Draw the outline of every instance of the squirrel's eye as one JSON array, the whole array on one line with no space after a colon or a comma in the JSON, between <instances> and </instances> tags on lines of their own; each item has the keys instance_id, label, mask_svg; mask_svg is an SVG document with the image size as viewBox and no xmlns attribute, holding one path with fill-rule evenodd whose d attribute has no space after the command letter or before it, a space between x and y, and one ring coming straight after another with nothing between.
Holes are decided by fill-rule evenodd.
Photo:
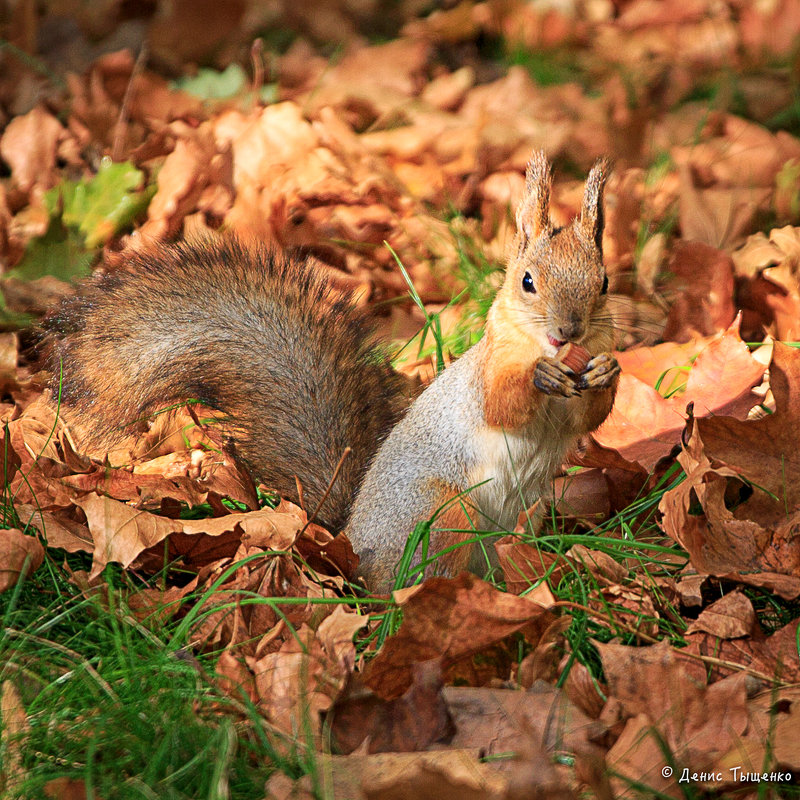
<instances>
[{"instance_id":1,"label":"squirrel's eye","mask_svg":"<svg viewBox=\"0 0 800 800\"><path fill-rule=\"evenodd\" d=\"M522 287L525 292L533 293L537 292L534 286L532 277L529 272L525 272L522 281Z\"/></svg>"},{"instance_id":2,"label":"squirrel's eye","mask_svg":"<svg viewBox=\"0 0 800 800\"><path fill-rule=\"evenodd\" d=\"M606 294L608 290L609 283L607 275L604 278L604 279L601 291L602 294Z\"/></svg>"}]
</instances>

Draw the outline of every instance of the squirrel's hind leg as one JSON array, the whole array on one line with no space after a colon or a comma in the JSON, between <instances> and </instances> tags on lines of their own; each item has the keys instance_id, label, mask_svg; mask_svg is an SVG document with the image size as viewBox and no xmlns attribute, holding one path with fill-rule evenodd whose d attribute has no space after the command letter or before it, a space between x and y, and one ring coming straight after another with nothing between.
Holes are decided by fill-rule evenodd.
<instances>
[{"instance_id":1,"label":"squirrel's hind leg","mask_svg":"<svg viewBox=\"0 0 800 800\"><path fill-rule=\"evenodd\" d=\"M442 553L436 560L432 570L434 574L452 577L465 570L469 569L475 548L473 543L461 544L475 536L475 526L466 506L467 498L455 499L459 493L457 487L449 487L440 493L441 501L437 507L449 503L445 509L434 521L431 527L430 556Z\"/></svg>"},{"instance_id":2,"label":"squirrel's hind leg","mask_svg":"<svg viewBox=\"0 0 800 800\"><path fill-rule=\"evenodd\" d=\"M461 491L448 481L437 478L417 484L408 490L416 501L413 509L400 507L400 512L384 512L384 508L397 508L390 503L380 503L370 495L369 513L360 513L364 509L357 509L351 520L351 527L346 532L360 556L359 574L370 591L382 593L390 591L396 581L397 569L407 542L418 524L431 519L439 509L443 509L432 521L425 551L431 562L425 566L426 576L436 575L453 576L469 567L473 546L459 543L474 536L474 527L464 500L457 499ZM422 547L418 546L411 563L416 566L420 563ZM383 535L380 540L375 540L374 533L379 530Z\"/></svg>"}]
</instances>

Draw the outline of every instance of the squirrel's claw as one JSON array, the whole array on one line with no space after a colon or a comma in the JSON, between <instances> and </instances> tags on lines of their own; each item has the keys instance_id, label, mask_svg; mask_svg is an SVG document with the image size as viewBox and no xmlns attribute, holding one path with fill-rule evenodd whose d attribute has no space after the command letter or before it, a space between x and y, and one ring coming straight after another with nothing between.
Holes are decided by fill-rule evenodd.
<instances>
[{"instance_id":1,"label":"squirrel's claw","mask_svg":"<svg viewBox=\"0 0 800 800\"><path fill-rule=\"evenodd\" d=\"M615 357L609 353L602 353L589 361L584 371L577 380L576 384L579 390L592 389L605 389L612 385L620 371L620 367Z\"/></svg>"},{"instance_id":2,"label":"squirrel's claw","mask_svg":"<svg viewBox=\"0 0 800 800\"><path fill-rule=\"evenodd\" d=\"M536 387L545 394L566 397L572 397L579 394L574 373L560 361L543 356L537 363L534 373L533 382Z\"/></svg>"}]
</instances>

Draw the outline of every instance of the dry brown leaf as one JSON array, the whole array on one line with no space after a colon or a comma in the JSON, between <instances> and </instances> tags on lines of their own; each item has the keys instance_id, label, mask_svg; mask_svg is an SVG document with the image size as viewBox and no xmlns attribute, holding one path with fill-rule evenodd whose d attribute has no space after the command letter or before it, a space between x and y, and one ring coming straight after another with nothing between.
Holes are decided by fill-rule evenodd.
<instances>
[{"instance_id":1,"label":"dry brown leaf","mask_svg":"<svg viewBox=\"0 0 800 800\"><path fill-rule=\"evenodd\" d=\"M690 574L675 583L675 587L682 605L687 608L692 608L701 607L703 603L701 588L707 577L706 575Z\"/></svg>"},{"instance_id":2,"label":"dry brown leaf","mask_svg":"<svg viewBox=\"0 0 800 800\"><path fill-rule=\"evenodd\" d=\"M688 645L686 651L715 659L708 667L709 679L714 680L722 676L740 674L732 664L750 670L762 679L773 679L786 683L796 683L800 678L800 662L798 661L796 639L798 631L798 620L795 620L767 637L750 637L725 640L701 631L687 635Z\"/></svg>"},{"instance_id":3,"label":"dry brown leaf","mask_svg":"<svg viewBox=\"0 0 800 800\"><path fill-rule=\"evenodd\" d=\"M543 551L535 546L521 541L515 536L507 536L499 539L495 546L508 592L515 595L527 590L546 576L550 585L557 586L565 573L571 569L564 557Z\"/></svg>"},{"instance_id":4,"label":"dry brown leaf","mask_svg":"<svg viewBox=\"0 0 800 800\"><path fill-rule=\"evenodd\" d=\"M316 634L324 650L337 660L349 672L353 671L355 664L355 647L353 641L355 633L365 627L369 621L366 616L348 611L344 605L337 605L331 614L326 617L319 626Z\"/></svg>"},{"instance_id":5,"label":"dry brown leaf","mask_svg":"<svg viewBox=\"0 0 800 800\"><path fill-rule=\"evenodd\" d=\"M614 776L612 783L614 790L613 798L621 800L631 800L641 796L640 786L654 793L658 792L678 800L681 796L677 780L680 775L664 775L665 757L658 727L654 725L647 715L640 714L628 719L619 737L606 755L606 763Z\"/></svg>"},{"instance_id":6,"label":"dry brown leaf","mask_svg":"<svg viewBox=\"0 0 800 800\"><path fill-rule=\"evenodd\" d=\"M126 599L127 606L138 620L145 621L156 619L163 624L181 610L181 601L188 595L196 590L198 585L198 578L196 577L182 586L172 586L165 589L147 588L129 594Z\"/></svg>"},{"instance_id":7,"label":"dry brown leaf","mask_svg":"<svg viewBox=\"0 0 800 800\"><path fill-rule=\"evenodd\" d=\"M346 754L358 749L360 753L407 752L428 749L432 743L450 739L455 729L442 694L441 666L438 659L413 665L412 685L400 696L391 700L384 700L365 687L359 678L351 675L346 687L325 716L325 720L330 726L337 751Z\"/></svg>"},{"instance_id":8,"label":"dry brown leaf","mask_svg":"<svg viewBox=\"0 0 800 800\"><path fill-rule=\"evenodd\" d=\"M298 515L269 509L200 520L173 520L134 508L111 498L94 495L88 495L71 501L84 511L94 543L92 576L98 575L107 563L115 562L127 567L144 551L160 543L172 534L200 535L218 537L226 534L235 536L237 541L244 535L250 537L251 543L258 542L259 546L279 551L288 550L304 523Z\"/></svg>"},{"instance_id":9,"label":"dry brown leaf","mask_svg":"<svg viewBox=\"0 0 800 800\"><path fill-rule=\"evenodd\" d=\"M733 256L737 273L749 280L740 287L741 304L765 327L779 339L790 341L800 337L800 247L800 229L787 226L770 230L769 239L762 233L753 234Z\"/></svg>"},{"instance_id":10,"label":"dry brown leaf","mask_svg":"<svg viewBox=\"0 0 800 800\"><path fill-rule=\"evenodd\" d=\"M83 779L77 779L66 777L60 777L49 780L43 787L45 796L54 800L86 800L90 797ZM98 800L103 800L94 790L90 796Z\"/></svg>"},{"instance_id":11,"label":"dry brown leaf","mask_svg":"<svg viewBox=\"0 0 800 800\"><path fill-rule=\"evenodd\" d=\"M565 616L554 620L542 634L532 651L523 658L516 671L516 682L521 686L529 689L541 681L554 683L559 680L561 673L561 667L565 653L569 651L569 645L564 635L565 631L570 627L571 621L569 617ZM483 685L472 682L471 685Z\"/></svg>"},{"instance_id":12,"label":"dry brown leaf","mask_svg":"<svg viewBox=\"0 0 800 800\"><path fill-rule=\"evenodd\" d=\"M599 682L590 672L586 666L575 660L569 667L569 672L563 689L570 701L588 717L592 719L598 719L604 706L605 699L601 693ZM592 737L592 741L600 742L599 738ZM568 665L562 663L562 670ZM568 654L564 659L570 659Z\"/></svg>"},{"instance_id":13,"label":"dry brown leaf","mask_svg":"<svg viewBox=\"0 0 800 800\"><path fill-rule=\"evenodd\" d=\"M716 575L736 574L738 580L747 581L747 572L775 573L800 579L800 554L793 531L800 516L800 487L789 477L800 473L800 445L796 420L800 411L800 352L776 342L770 369L770 380L776 404L776 412L761 419L745 422L722 416L692 421L687 447L678 458L687 474L687 480L663 496L660 506L664 529L688 550L693 564L699 572ZM753 484L753 495L736 506L735 512L729 511L724 500L732 480L741 477ZM701 516L689 510L697 499L705 512Z\"/></svg>"},{"instance_id":14,"label":"dry brown leaf","mask_svg":"<svg viewBox=\"0 0 800 800\"><path fill-rule=\"evenodd\" d=\"M599 748L593 742L604 733L603 725L588 718L568 700L563 692L541 681L527 691L462 687L446 687L444 693L457 730L450 746L458 748L481 748L489 755L521 751L553 753L563 748L572 754L599 754Z\"/></svg>"},{"instance_id":15,"label":"dry brown leaf","mask_svg":"<svg viewBox=\"0 0 800 800\"><path fill-rule=\"evenodd\" d=\"M691 402L695 404L695 416L714 414L745 415L757 401L751 390L763 374L764 368L751 355L738 333L738 319L727 331L712 340L698 355L688 377L685 391L664 399L654 388L623 372L611 415L593 436L604 447L616 449L627 460L637 462L649 470L679 442L684 426L685 408ZM669 349L661 352L668 355L675 351Z\"/></svg>"},{"instance_id":16,"label":"dry brown leaf","mask_svg":"<svg viewBox=\"0 0 800 800\"><path fill-rule=\"evenodd\" d=\"M748 722L745 677L742 673L708 686L698 683L684 667L678 653L665 640L657 645L637 648L614 644L596 644L601 657L610 695L620 700L628 714L635 719L637 732L642 732L648 724L655 727L675 761L696 771L710 768L718 756L729 751L746 730ZM664 765L664 752L647 744L644 751L637 754L640 775L650 774L656 758L660 767Z\"/></svg>"},{"instance_id":17,"label":"dry brown leaf","mask_svg":"<svg viewBox=\"0 0 800 800\"><path fill-rule=\"evenodd\" d=\"M40 107L36 107L25 115L16 117L9 122L0 140L0 155L10 168L13 180L23 192L30 192L35 186L41 194L56 182L56 162L58 143L66 136L66 132L56 118Z\"/></svg>"},{"instance_id":18,"label":"dry brown leaf","mask_svg":"<svg viewBox=\"0 0 800 800\"><path fill-rule=\"evenodd\" d=\"M702 449L702 441L694 430L687 449L678 457L687 471L687 481L664 495L660 505L664 530L689 551L692 564L700 573L727 577L749 583L749 573L756 572L754 576L760 585L772 586L784 596L796 597L799 591L797 559L792 557L793 551L791 539L785 539L790 527L782 526L770 530L755 520L735 517L724 505L728 479L739 477L734 470L727 468L713 469ZM689 514L689 509L695 497L703 508L704 515ZM781 572L785 580L780 581Z\"/></svg>"},{"instance_id":19,"label":"dry brown leaf","mask_svg":"<svg viewBox=\"0 0 800 800\"><path fill-rule=\"evenodd\" d=\"M368 755L320 756L321 774L327 776L326 789L332 797L351 798L355 800L407 800L411 798L429 800L519 800L520 795L512 792L509 780L493 765L482 763L474 750L445 750L436 752L412 753L387 753ZM313 788L311 776L306 776L293 784L278 774L267 782L267 798L285 798L289 800L309 800L318 794ZM560 782L552 793L537 795L543 800L572 800L573 796ZM531 780L527 787L535 786L536 772L531 769Z\"/></svg>"},{"instance_id":20,"label":"dry brown leaf","mask_svg":"<svg viewBox=\"0 0 800 800\"><path fill-rule=\"evenodd\" d=\"M20 504L15 507L21 523L35 527L46 541L48 548L59 548L71 553L78 552L91 552L93 548L93 540L86 525L73 519L68 509L60 509L56 512L43 511L32 505Z\"/></svg>"},{"instance_id":21,"label":"dry brown leaf","mask_svg":"<svg viewBox=\"0 0 800 800\"><path fill-rule=\"evenodd\" d=\"M15 586L18 582L38 568L44 560L44 549L36 537L24 534L21 530L9 528L0 531L0 592L5 591Z\"/></svg>"},{"instance_id":22,"label":"dry brown leaf","mask_svg":"<svg viewBox=\"0 0 800 800\"><path fill-rule=\"evenodd\" d=\"M733 300L734 289L733 264L730 255L698 241L678 242L674 250L667 269L672 279L672 288L677 294L669 314L663 338L680 342L688 342L700 336L711 335L728 328L734 320L736 313Z\"/></svg>"},{"instance_id":23,"label":"dry brown leaf","mask_svg":"<svg viewBox=\"0 0 800 800\"><path fill-rule=\"evenodd\" d=\"M630 629L650 640L658 636L659 632L658 619L660 615L656 609L650 592L640 582L636 581L627 586L613 585L602 588L599 597L593 597L589 602L590 607L595 609L599 620L608 619L607 624L612 627L617 618Z\"/></svg>"},{"instance_id":24,"label":"dry brown leaf","mask_svg":"<svg viewBox=\"0 0 800 800\"><path fill-rule=\"evenodd\" d=\"M17 785L25 779L25 770L22 762L23 756L20 739L28 731L29 726L21 695L15 685L9 680L4 680L0 688L0 743L4 756L3 762L0 766L0 788L5 796L13 796Z\"/></svg>"},{"instance_id":25,"label":"dry brown leaf","mask_svg":"<svg viewBox=\"0 0 800 800\"><path fill-rule=\"evenodd\" d=\"M730 639L750 636L756 634L758 630L755 611L751 602L745 595L738 591L729 593L713 603L701 612L697 619L685 630L687 635L694 632L702 631L723 639Z\"/></svg>"},{"instance_id":26,"label":"dry brown leaf","mask_svg":"<svg viewBox=\"0 0 800 800\"><path fill-rule=\"evenodd\" d=\"M430 55L430 45L422 40L400 39L378 45L353 47L339 63L325 72L318 83L302 101L313 117L326 105L342 111L354 129L362 130L379 119L402 114L410 98L418 93L423 84L423 71Z\"/></svg>"},{"instance_id":27,"label":"dry brown leaf","mask_svg":"<svg viewBox=\"0 0 800 800\"><path fill-rule=\"evenodd\" d=\"M796 0L776 0L762 6L743 5L741 9L741 36L743 44L749 52L757 57L769 52L773 57L790 52L793 47L800 28L800 2Z\"/></svg>"},{"instance_id":28,"label":"dry brown leaf","mask_svg":"<svg viewBox=\"0 0 800 800\"><path fill-rule=\"evenodd\" d=\"M682 189L689 190L693 187L690 170L702 178L704 183L724 187L735 187L748 190L758 187L771 187L786 158L785 147L789 145L758 123L731 114L718 115L714 121L717 127L716 135L690 146L673 149L672 154L682 170ZM703 209L695 206L694 211L700 215L704 213ZM722 246L720 242L703 240L715 246ZM746 197L748 192L742 191L738 197Z\"/></svg>"},{"instance_id":29,"label":"dry brown leaf","mask_svg":"<svg viewBox=\"0 0 800 800\"><path fill-rule=\"evenodd\" d=\"M177 140L174 150L166 158L157 178L158 190L148 206L148 222L139 230L142 237L158 240L173 237L180 231L185 217L196 209L203 190L209 185L223 188L232 194L232 160L230 152L217 152L214 135L208 123L198 129L191 138L185 137ZM226 212L232 204L232 200L216 207L220 215Z\"/></svg>"},{"instance_id":30,"label":"dry brown leaf","mask_svg":"<svg viewBox=\"0 0 800 800\"><path fill-rule=\"evenodd\" d=\"M382 649L365 670L365 683L381 696L390 699L403 693L411 683L414 663L441 657L444 670L458 660L475 653L517 631L523 630L528 638L535 642L553 620L553 614L544 606L526 597L516 597L499 591L467 572L453 579L433 578L414 588L413 594L395 595L403 610L403 621L397 633L387 639Z\"/></svg>"},{"instance_id":31,"label":"dry brown leaf","mask_svg":"<svg viewBox=\"0 0 800 800\"><path fill-rule=\"evenodd\" d=\"M308 626L302 625L295 636L290 636L277 652L269 653L262 658L248 657L246 663L255 677L255 685L260 707L272 722L287 734L292 735L310 723L312 733L317 739L322 733L321 713L327 712L345 685L349 672L345 659L324 647L319 637Z\"/></svg>"},{"instance_id":32,"label":"dry brown leaf","mask_svg":"<svg viewBox=\"0 0 800 800\"><path fill-rule=\"evenodd\" d=\"M578 544L573 546L566 554L567 557L584 566L596 579L606 584L615 584L624 580L628 575L628 569L606 553L591 549L583 545Z\"/></svg>"},{"instance_id":33,"label":"dry brown leaf","mask_svg":"<svg viewBox=\"0 0 800 800\"><path fill-rule=\"evenodd\" d=\"M615 355L623 372L638 379L644 383L654 386L660 384L662 391L672 391L684 384L685 380L682 376L690 367L697 355L717 339L718 335L701 337L682 343L668 341L649 346L638 345L626 350L615 351Z\"/></svg>"},{"instance_id":34,"label":"dry brown leaf","mask_svg":"<svg viewBox=\"0 0 800 800\"><path fill-rule=\"evenodd\" d=\"M734 768L738 767L740 772L762 773L767 769L771 771L777 766L795 772L800 768L800 740L796 733L800 724L800 691L796 686L777 689L772 688L759 694L749 703L750 724L747 736L742 743L720 759L719 766L727 776L732 776Z\"/></svg>"},{"instance_id":35,"label":"dry brown leaf","mask_svg":"<svg viewBox=\"0 0 800 800\"><path fill-rule=\"evenodd\" d=\"M148 42L155 56L166 63L177 65L184 61L205 61L243 26L246 7L244 0L231 0L222 5L212 0L177 0L157 14L150 24L148 32Z\"/></svg>"},{"instance_id":36,"label":"dry brown leaf","mask_svg":"<svg viewBox=\"0 0 800 800\"><path fill-rule=\"evenodd\" d=\"M581 521L588 524L599 524L609 516L611 509L611 500L608 481L600 468L582 470L577 473L564 477L554 478L553 489L557 512L560 516Z\"/></svg>"},{"instance_id":37,"label":"dry brown leaf","mask_svg":"<svg viewBox=\"0 0 800 800\"><path fill-rule=\"evenodd\" d=\"M421 94L421 99L439 109L445 111L455 110L463 100L468 90L474 85L476 77L474 68L465 66L452 72L435 78L426 85Z\"/></svg>"},{"instance_id":38,"label":"dry brown leaf","mask_svg":"<svg viewBox=\"0 0 800 800\"><path fill-rule=\"evenodd\" d=\"M215 667L215 674L217 678L217 683L222 691L238 700L248 698L254 705L258 700L254 675L247 667L243 660L233 655L230 650L225 650L220 656Z\"/></svg>"}]
</instances>

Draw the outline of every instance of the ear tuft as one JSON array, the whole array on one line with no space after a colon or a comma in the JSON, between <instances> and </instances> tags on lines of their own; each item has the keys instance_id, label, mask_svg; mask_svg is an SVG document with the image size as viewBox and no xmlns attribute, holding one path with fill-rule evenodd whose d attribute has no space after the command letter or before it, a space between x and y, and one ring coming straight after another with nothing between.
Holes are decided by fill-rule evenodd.
<instances>
[{"instance_id":1,"label":"ear tuft","mask_svg":"<svg viewBox=\"0 0 800 800\"><path fill-rule=\"evenodd\" d=\"M590 172L586 182L580 217L575 224L584 238L594 243L602 255L602 240L604 224L603 195L605 184L611 169L611 162L606 158L601 158L595 164Z\"/></svg>"},{"instance_id":2,"label":"ear tuft","mask_svg":"<svg viewBox=\"0 0 800 800\"><path fill-rule=\"evenodd\" d=\"M525 195L517 211L517 227L520 253L533 240L550 231L552 226L549 217L549 208L552 177L551 167L547 160L544 151L537 151L533 155L527 167L526 176Z\"/></svg>"}]
</instances>

